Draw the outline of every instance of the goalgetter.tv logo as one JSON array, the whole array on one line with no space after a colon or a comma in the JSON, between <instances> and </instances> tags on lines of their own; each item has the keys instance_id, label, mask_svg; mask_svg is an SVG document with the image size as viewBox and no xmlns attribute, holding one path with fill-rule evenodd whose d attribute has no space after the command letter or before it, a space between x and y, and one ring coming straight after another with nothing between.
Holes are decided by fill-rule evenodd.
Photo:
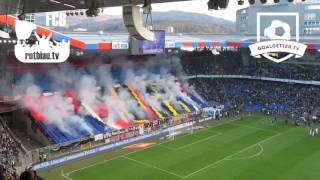
<instances>
[{"instance_id":1,"label":"goalgetter.tv logo","mask_svg":"<svg viewBox=\"0 0 320 180\"><path fill-rule=\"evenodd\" d=\"M40 37L35 30L36 29L36 25L32 23L26 21L22 21L16 20L15 23L15 27L17 38L17 43L14 48L15 48L15 55L18 60L24 63L61 63L67 60L70 54L70 42L68 41L62 40L62 42L57 42L53 40L51 42L52 32L47 37L45 36ZM33 31L36 38L36 40L33 44L29 44L28 41L32 34Z\"/></svg>"},{"instance_id":2,"label":"goalgetter.tv logo","mask_svg":"<svg viewBox=\"0 0 320 180\"><path fill-rule=\"evenodd\" d=\"M292 57L299 58L303 56L306 50L307 46L299 42L299 13L257 13L257 43L253 44L249 46L251 53L251 55L257 58L261 58L263 56L268 59L277 63L287 60ZM286 53L286 55L282 57L275 57L271 55L275 53ZM295 24L295 30L291 29L290 22ZM267 24L263 24L266 26L262 26L262 22L267 22ZM263 37L261 34L263 29ZM295 40L291 40L293 36ZM267 18L263 21L262 18ZM295 31L295 33L292 32Z\"/></svg>"}]
</instances>

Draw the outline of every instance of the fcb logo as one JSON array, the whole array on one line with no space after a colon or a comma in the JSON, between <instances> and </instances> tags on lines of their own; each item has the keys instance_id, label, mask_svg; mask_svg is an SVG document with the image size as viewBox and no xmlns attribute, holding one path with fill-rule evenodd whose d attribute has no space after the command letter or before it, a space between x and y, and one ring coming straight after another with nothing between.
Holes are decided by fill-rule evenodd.
<instances>
[{"instance_id":1,"label":"fcb logo","mask_svg":"<svg viewBox=\"0 0 320 180\"><path fill-rule=\"evenodd\" d=\"M289 59L293 57L295 58L299 58L303 56L307 48L307 46L299 42L299 13L257 13L257 43L253 44L249 46L251 53L251 55L257 58L261 58L262 56L274 62L279 63ZM277 54L285 54L284 56L276 57L271 55L276 53ZM262 26L262 22L266 22Z\"/></svg>"}]
</instances>

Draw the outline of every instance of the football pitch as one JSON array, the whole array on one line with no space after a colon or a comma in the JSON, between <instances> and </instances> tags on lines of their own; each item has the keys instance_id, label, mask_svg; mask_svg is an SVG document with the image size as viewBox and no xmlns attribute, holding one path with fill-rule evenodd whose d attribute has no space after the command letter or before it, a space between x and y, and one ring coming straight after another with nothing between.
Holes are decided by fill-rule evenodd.
<instances>
[{"instance_id":1,"label":"football pitch","mask_svg":"<svg viewBox=\"0 0 320 180\"><path fill-rule=\"evenodd\" d=\"M175 137L174 140L166 140L159 143L159 138L144 141L158 143L148 148L140 149L134 149L120 148L110 151L94 155L87 158L71 162L52 168L41 171L39 175L48 180L163 180L211 180L215 179L220 180L230 179L239 180L251 180L255 179L270 180L278 179L285 180L310 180L319 179L320 175L320 136L312 137L308 135L308 128L302 126L296 127L290 122L287 126L282 119L273 124L271 123L272 117L268 117L261 115L247 115L237 119L228 119L209 122L209 127L196 131L191 134L185 134Z\"/></svg>"}]
</instances>

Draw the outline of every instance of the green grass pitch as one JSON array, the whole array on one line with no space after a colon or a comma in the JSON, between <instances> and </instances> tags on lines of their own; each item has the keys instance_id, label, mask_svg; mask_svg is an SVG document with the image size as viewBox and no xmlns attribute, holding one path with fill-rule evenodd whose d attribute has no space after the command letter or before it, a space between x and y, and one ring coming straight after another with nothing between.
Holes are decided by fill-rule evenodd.
<instances>
[{"instance_id":1,"label":"green grass pitch","mask_svg":"<svg viewBox=\"0 0 320 180\"><path fill-rule=\"evenodd\" d=\"M291 124L287 125L281 120L274 124L271 123L272 117L269 118L261 115L253 115L251 116L245 116L239 120L234 120L230 119L210 122L210 127L197 131L192 134L185 134L177 137L173 140L159 143L150 148L135 150L121 148L91 156L84 159L68 163L52 168L41 171L39 175L48 180L163 180L180 180L184 179L189 180L223 180L227 179L242 180L252 180L256 179L263 180L314 180L320 178L320 136L312 137L308 135L308 128L304 127L296 127ZM154 142L160 138L148 140Z\"/></svg>"}]
</instances>

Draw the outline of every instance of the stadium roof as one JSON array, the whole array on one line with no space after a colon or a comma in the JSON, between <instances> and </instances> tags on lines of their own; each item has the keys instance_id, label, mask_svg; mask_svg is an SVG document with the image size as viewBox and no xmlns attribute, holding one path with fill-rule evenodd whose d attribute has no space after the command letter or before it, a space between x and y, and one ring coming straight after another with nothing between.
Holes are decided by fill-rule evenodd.
<instances>
[{"instance_id":1,"label":"stadium roof","mask_svg":"<svg viewBox=\"0 0 320 180\"><path fill-rule=\"evenodd\" d=\"M86 9L94 7L94 8L109 7L120 6L132 4L143 4L145 0L23 0L25 1L17 0L0 0L0 14L17 14L23 11L26 13L47 12L54 11L72 10L79 9ZM168 2L185 1L189 1L187 0L152 0L152 3L163 3Z\"/></svg>"},{"instance_id":2,"label":"stadium roof","mask_svg":"<svg viewBox=\"0 0 320 180\"><path fill-rule=\"evenodd\" d=\"M129 37L128 34L108 34L104 35L94 34L92 32L66 33L60 33L37 25L36 31L38 34L47 36L52 33L54 40L59 42L64 39L71 42L70 43L72 47L81 49L86 50L100 50L123 49L128 49L129 47L128 41ZM230 48L248 48L248 46L256 41L255 36L227 35L203 35L181 34L176 35L166 35L166 48L184 48L182 47L190 48L205 48L203 47L211 48L215 47ZM308 49L316 49L320 50L320 36L302 36L299 41L308 45ZM15 26L15 18L11 16L0 15L0 24L5 24L9 26Z\"/></svg>"}]
</instances>

